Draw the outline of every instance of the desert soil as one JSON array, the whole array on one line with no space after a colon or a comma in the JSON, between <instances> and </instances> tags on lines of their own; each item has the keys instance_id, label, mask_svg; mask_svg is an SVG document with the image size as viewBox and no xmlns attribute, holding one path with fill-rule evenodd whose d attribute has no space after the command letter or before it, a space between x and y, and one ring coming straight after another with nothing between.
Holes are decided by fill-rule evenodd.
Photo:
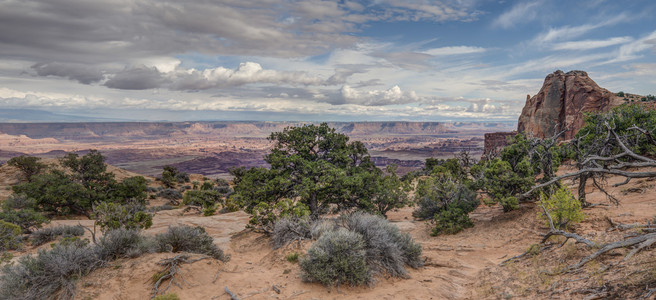
<instances>
[{"instance_id":1,"label":"desert soil","mask_svg":"<svg viewBox=\"0 0 656 300\"><path fill-rule=\"evenodd\" d=\"M311 242L295 243L274 251L267 236L247 230L248 215L243 212L228 213L205 217L178 209L158 212L154 218L154 225L145 232L151 235L165 231L169 225L182 224L202 226L231 258L226 264L209 258L181 266L184 281L170 286L168 293L175 293L182 299L231 299L225 291L226 287L241 299L494 299L508 298L531 299L583 299L586 295L569 293L555 295L527 291L525 286L533 283L517 279L517 273L528 272L541 263L534 258L533 264L500 267L500 262L524 252L533 244L539 243L547 228L536 218L538 210L535 204L528 203L521 206L519 210L504 214L499 206L490 207L482 205L470 214L475 226L456 235L430 236L430 228L425 222L412 220L412 207L389 213L389 220L421 244L427 265L418 269L409 269L409 278L393 278L379 277L371 287L353 287L345 286L329 288L316 283L306 283L301 280L299 264L286 261L286 255L294 252L305 253ZM162 270L159 260L177 255L170 253L147 254L135 259L121 259L82 278L78 285L77 299L149 299L152 294L152 276ZM600 240L606 239L607 216L620 223L648 222L656 213L656 204L653 200L655 181L634 180L630 184L610 190L621 200L621 205L596 206L585 210L586 221L574 228L577 233ZM91 220L54 220L48 227L62 224L92 226ZM604 195L590 186L589 201L593 203L609 203ZM9 183L12 174L3 173L4 184ZM579 246L577 260L588 252ZM649 250L635 257L654 257ZM554 259L545 258L545 264L554 264ZM34 248L15 255L34 253ZM620 178L610 178L609 183L620 182ZM584 287L586 280L574 283Z\"/></svg>"}]
</instances>

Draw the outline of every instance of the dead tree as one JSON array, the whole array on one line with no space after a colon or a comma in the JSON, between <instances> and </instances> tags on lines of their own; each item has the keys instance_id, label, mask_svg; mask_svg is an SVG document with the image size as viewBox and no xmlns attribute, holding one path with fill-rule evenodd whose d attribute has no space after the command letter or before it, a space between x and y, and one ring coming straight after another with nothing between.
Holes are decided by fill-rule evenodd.
<instances>
[{"instance_id":1,"label":"dead tree","mask_svg":"<svg viewBox=\"0 0 656 300\"><path fill-rule=\"evenodd\" d=\"M579 184L579 191L584 188L586 179L593 179L596 187L613 199L617 200L609 194L597 180L597 178L604 180L606 175L614 175L624 177L625 181L612 185L615 187L627 184L634 178L647 178L656 177L656 171L639 171L644 168L656 167L656 160L642 155L637 154L628 147L625 142L609 124L608 122L604 122L607 132L603 143L618 148L621 152L614 154L609 153L605 155L597 154L590 154L586 156L578 163L579 169L578 171L554 177L546 181L535 186L528 191L519 196L519 200L526 200L531 198L533 193L545 187L555 184L561 180L571 178L581 178ZM607 153L608 147L598 148L596 153ZM643 132L640 128L634 126L632 130ZM649 134L649 141L654 141Z\"/></svg>"}]
</instances>

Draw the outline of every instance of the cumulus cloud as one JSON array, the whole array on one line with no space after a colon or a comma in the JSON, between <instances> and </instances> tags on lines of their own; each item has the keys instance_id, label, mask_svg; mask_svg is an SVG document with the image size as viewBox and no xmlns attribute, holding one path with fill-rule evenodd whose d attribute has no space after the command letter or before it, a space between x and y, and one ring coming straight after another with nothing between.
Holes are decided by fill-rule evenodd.
<instances>
[{"instance_id":1,"label":"cumulus cloud","mask_svg":"<svg viewBox=\"0 0 656 300\"><path fill-rule=\"evenodd\" d=\"M345 84L341 89L341 95L344 103L365 105L366 106L380 106L398 104L405 104L419 101L420 99L414 91L402 91L398 85L386 90L376 90L360 91Z\"/></svg>"}]
</instances>

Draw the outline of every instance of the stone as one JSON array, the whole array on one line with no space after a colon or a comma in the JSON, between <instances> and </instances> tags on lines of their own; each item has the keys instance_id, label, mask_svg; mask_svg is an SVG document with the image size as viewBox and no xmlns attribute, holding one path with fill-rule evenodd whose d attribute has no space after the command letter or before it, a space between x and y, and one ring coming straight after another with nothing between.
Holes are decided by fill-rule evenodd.
<instances>
[{"instance_id":1,"label":"stone","mask_svg":"<svg viewBox=\"0 0 656 300\"><path fill-rule=\"evenodd\" d=\"M616 106L614 94L607 90L598 86L584 71L571 71L566 73L558 70L546 77L543 85L539 92L533 97L528 97L518 121L518 131L531 137L544 138L550 137L560 130L565 130L562 139L567 140L574 138L579 129L584 125L585 112L605 112Z\"/></svg>"}]
</instances>

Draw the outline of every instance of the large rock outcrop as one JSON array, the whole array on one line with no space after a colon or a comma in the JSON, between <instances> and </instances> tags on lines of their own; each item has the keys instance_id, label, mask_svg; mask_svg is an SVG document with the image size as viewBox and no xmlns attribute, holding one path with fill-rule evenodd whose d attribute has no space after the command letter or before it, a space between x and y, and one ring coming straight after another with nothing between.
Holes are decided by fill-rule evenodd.
<instances>
[{"instance_id":1,"label":"large rock outcrop","mask_svg":"<svg viewBox=\"0 0 656 300\"><path fill-rule=\"evenodd\" d=\"M615 106L613 93L599 86L583 71L572 71L565 73L559 70L547 76L539 93L532 97L528 97L518 121L518 131L534 137L543 138L552 136L556 131L565 130L562 140L572 139L584 124L584 112L606 111Z\"/></svg>"}]
</instances>

